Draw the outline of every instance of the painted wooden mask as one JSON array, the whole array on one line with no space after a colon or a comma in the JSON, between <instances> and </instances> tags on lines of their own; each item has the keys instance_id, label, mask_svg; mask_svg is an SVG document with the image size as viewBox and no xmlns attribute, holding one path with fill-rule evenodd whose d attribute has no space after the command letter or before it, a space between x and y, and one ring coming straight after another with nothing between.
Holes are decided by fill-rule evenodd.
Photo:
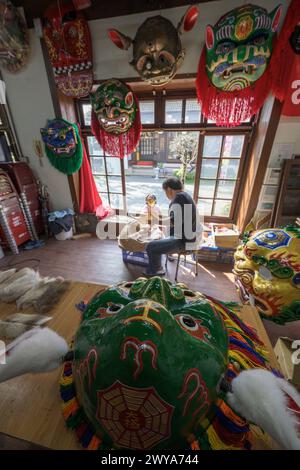
<instances>
[{"instance_id":1,"label":"painted wooden mask","mask_svg":"<svg viewBox=\"0 0 300 470\"><path fill-rule=\"evenodd\" d=\"M198 8L194 6L188 9L176 28L168 19L161 16L149 17L138 29L134 40L114 29L110 29L108 32L110 38L118 48L128 50L132 43L133 47L133 58L130 63L134 68L143 80L147 81L154 86L164 85L172 79L183 61L185 53L181 42L180 35L194 27L198 16Z\"/></svg>"},{"instance_id":2,"label":"painted wooden mask","mask_svg":"<svg viewBox=\"0 0 300 470\"><path fill-rule=\"evenodd\" d=\"M29 53L29 41L28 32L23 18L17 9L9 0L0 0L0 64L6 69L11 72L17 72L26 64Z\"/></svg>"},{"instance_id":3,"label":"painted wooden mask","mask_svg":"<svg viewBox=\"0 0 300 470\"><path fill-rule=\"evenodd\" d=\"M137 145L140 137L141 129L141 122L138 102L134 93L128 85L120 80L116 79L109 79L101 84L94 93L90 94L92 106L91 124L92 132L105 152L110 155L123 158L133 152Z\"/></svg>"},{"instance_id":4,"label":"painted wooden mask","mask_svg":"<svg viewBox=\"0 0 300 470\"><path fill-rule=\"evenodd\" d=\"M250 298L251 302L255 304L261 316L277 323L283 323L300 319L300 228L290 226L285 228L267 229L253 232L250 237L246 237L244 245L239 247L236 252L234 270L239 291L244 299Z\"/></svg>"},{"instance_id":5,"label":"painted wooden mask","mask_svg":"<svg viewBox=\"0 0 300 470\"><path fill-rule=\"evenodd\" d=\"M217 397L219 383L226 370L228 339L221 316L204 297L165 280L155 277L149 280L141 279L110 288L96 295L84 312L83 321L76 335L74 345L75 358L73 368L76 379L76 390L90 421L108 444L142 450L184 447L188 433L195 427L203 425L211 415L213 404Z\"/></svg>"},{"instance_id":6,"label":"painted wooden mask","mask_svg":"<svg viewBox=\"0 0 300 470\"><path fill-rule=\"evenodd\" d=\"M135 101L133 93L124 82L116 79L111 79L100 85L95 92L90 94L93 111L97 117L100 125L106 132L118 135L127 132L133 126L137 111L137 105Z\"/></svg>"},{"instance_id":7,"label":"painted wooden mask","mask_svg":"<svg viewBox=\"0 0 300 470\"><path fill-rule=\"evenodd\" d=\"M249 4L235 9L220 18L214 27L207 25L206 32L206 63L207 73L211 82L216 88L226 91L231 91L240 90L250 86L264 74L270 59L272 52L272 43L274 34L277 29L282 9L281 5L276 7L270 14L263 8L259 6Z\"/></svg>"},{"instance_id":8,"label":"painted wooden mask","mask_svg":"<svg viewBox=\"0 0 300 470\"><path fill-rule=\"evenodd\" d=\"M93 82L92 47L90 33L88 24L81 12L76 10L71 0L58 0L47 8L43 20L43 33L47 46L56 84L63 94L77 98L84 97L90 92Z\"/></svg>"},{"instance_id":9,"label":"painted wooden mask","mask_svg":"<svg viewBox=\"0 0 300 470\"><path fill-rule=\"evenodd\" d=\"M79 132L76 124L73 124L63 119L55 119L51 120L48 120L46 128L40 128L41 135L44 143L47 156L54 167L65 174L71 174L75 172L80 168L82 163L83 151Z\"/></svg>"}]
</instances>

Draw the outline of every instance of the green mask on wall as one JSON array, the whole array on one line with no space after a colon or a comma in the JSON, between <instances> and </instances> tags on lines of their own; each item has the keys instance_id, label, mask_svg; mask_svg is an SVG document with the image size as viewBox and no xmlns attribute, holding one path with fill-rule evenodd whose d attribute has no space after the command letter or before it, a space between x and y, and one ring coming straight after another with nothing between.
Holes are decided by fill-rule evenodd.
<instances>
[{"instance_id":1,"label":"green mask on wall","mask_svg":"<svg viewBox=\"0 0 300 470\"><path fill-rule=\"evenodd\" d=\"M210 24L206 29L206 65L208 77L213 85L220 90L229 91L241 90L252 85L263 75L269 63L272 52L272 45L273 37L278 27L282 9L281 5L277 6L272 12L268 14L267 10L259 6L249 4L235 9L222 16L213 28Z\"/></svg>"},{"instance_id":2,"label":"green mask on wall","mask_svg":"<svg viewBox=\"0 0 300 470\"><path fill-rule=\"evenodd\" d=\"M132 91L128 88L126 84L116 79L111 79L100 85L95 92L90 94L93 111L97 117L97 118L102 129L108 133L119 135L127 132L133 126L137 111L137 106Z\"/></svg>"}]
</instances>

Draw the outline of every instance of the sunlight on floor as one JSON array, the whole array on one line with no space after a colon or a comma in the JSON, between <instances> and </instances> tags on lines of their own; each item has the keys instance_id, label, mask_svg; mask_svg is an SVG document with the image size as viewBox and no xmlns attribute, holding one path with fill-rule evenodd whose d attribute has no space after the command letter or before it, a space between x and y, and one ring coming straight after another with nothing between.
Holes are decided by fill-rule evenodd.
<instances>
[{"instance_id":1,"label":"sunlight on floor","mask_svg":"<svg viewBox=\"0 0 300 470\"><path fill-rule=\"evenodd\" d=\"M202 265L203 264L198 263L198 268L200 268L212 277L215 278L217 277L208 269Z\"/></svg>"},{"instance_id":2,"label":"sunlight on floor","mask_svg":"<svg viewBox=\"0 0 300 470\"><path fill-rule=\"evenodd\" d=\"M225 277L226 276L229 281L234 284L235 283L234 274L232 273L228 273L225 272L223 273Z\"/></svg>"}]
</instances>

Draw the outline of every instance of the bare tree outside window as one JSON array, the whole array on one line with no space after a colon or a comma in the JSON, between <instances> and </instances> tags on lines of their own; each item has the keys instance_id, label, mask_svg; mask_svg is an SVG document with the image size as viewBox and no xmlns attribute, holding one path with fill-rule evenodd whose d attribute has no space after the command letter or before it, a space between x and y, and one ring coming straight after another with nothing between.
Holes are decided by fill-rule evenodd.
<instances>
[{"instance_id":1,"label":"bare tree outside window","mask_svg":"<svg viewBox=\"0 0 300 470\"><path fill-rule=\"evenodd\" d=\"M198 149L198 133L183 133L177 134L177 136L170 143L170 150L179 158L181 162L181 166L176 175L181 181L184 185L186 180L188 171L193 171L192 163L196 160Z\"/></svg>"}]
</instances>

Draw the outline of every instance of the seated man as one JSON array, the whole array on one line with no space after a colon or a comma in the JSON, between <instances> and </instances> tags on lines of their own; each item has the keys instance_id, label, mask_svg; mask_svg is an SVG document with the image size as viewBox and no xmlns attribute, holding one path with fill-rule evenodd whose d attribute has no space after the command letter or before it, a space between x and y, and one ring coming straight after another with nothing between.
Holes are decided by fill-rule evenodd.
<instances>
[{"instance_id":1,"label":"seated man","mask_svg":"<svg viewBox=\"0 0 300 470\"><path fill-rule=\"evenodd\" d=\"M166 274L161 264L161 254L175 253L180 251L197 249L197 242L201 233L201 227L197 208L192 198L187 192L183 191L183 185L179 179L172 177L167 179L163 183L163 188L167 198L171 201L169 207L169 216L167 220L169 227L169 234L165 239L151 241L147 246L146 250L149 258L149 265L147 270L144 274L148 276L161 275Z\"/></svg>"}]
</instances>

